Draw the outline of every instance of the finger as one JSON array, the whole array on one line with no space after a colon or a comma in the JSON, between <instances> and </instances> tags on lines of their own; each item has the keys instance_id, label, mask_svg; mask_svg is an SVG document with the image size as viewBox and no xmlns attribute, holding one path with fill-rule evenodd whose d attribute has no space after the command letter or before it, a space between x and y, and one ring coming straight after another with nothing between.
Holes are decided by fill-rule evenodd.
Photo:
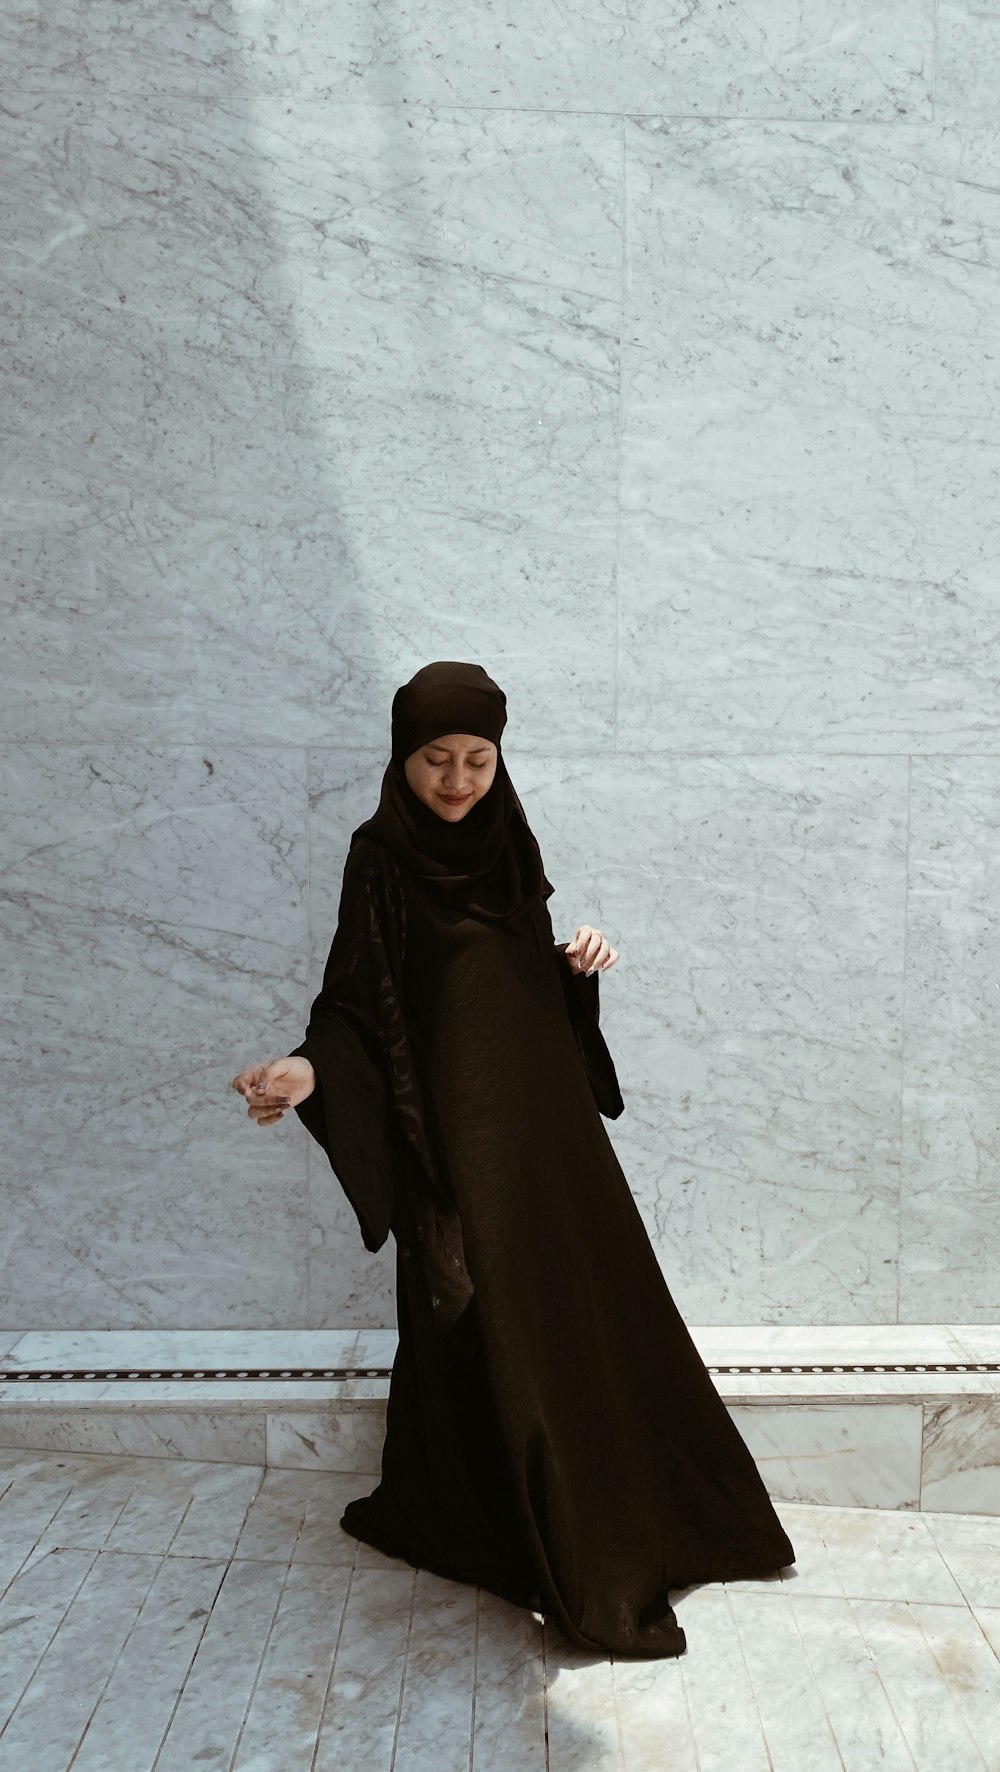
<instances>
[{"instance_id":1,"label":"finger","mask_svg":"<svg viewBox=\"0 0 1000 1772\"><path fill-rule=\"evenodd\" d=\"M589 963L587 953L593 934L591 927L587 925L583 925L578 929L577 934L567 950L571 957L575 970L582 972Z\"/></svg>"},{"instance_id":2,"label":"finger","mask_svg":"<svg viewBox=\"0 0 1000 1772\"><path fill-rule=\"evenodd\" d=\"M610 950L610 945L605 938L601 938L600 944L595 952L588 968L588 972L591 973L601 968Z\"/></svg>"},{"instance_id":3,"label":"finger","mask_svg":"<svg viewBox=\"0 0 1000 1772\"><path fill-rule=\"evenodd\" d=\"M276 1097L265 1102L252 1102L248 1107L248 1113L253 1117L258 1117L262 1114L268 1114L279 1108L283 1110L291 1106L290 1098Z\"/></svg>"},{"instance_id":4,"label":"finger","mask_svg":"<svg viewBox=\"0 0 1000 1772\"><path fill-rule=\"evenodd\" d=\"M266 1067L254 1085L253 1092L253 1100L256 1105L269 1105L277 1102L288 1103L289 1097L287 1089L280 1081L277 1073L269 1074L271 1067Z\"/></svg>"},{"instance_id":5,"label":"finger","mask_svg":"<svg viewBox=\"0 0 1000 1772\"><path fill-rule=\"evenodd\" d=\"M248 1108L248 1116L256 1120L272 1115L276 1111L284 1111L291 1105L288 1099L277 1098L267 1103L251 1103Z\"/></svg>"}]
</instances>

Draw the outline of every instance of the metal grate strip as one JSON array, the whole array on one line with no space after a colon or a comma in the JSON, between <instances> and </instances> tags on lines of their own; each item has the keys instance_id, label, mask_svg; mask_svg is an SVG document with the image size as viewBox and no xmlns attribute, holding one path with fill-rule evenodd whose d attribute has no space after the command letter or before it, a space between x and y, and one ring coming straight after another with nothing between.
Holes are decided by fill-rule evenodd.
<instances>
[{"instance_id":1,"label":"metal grate strip","mask_svg":"<svg viewBox=\"0 0 1000 1772\"><path fill-rule=\"evenodd\" d=\"M169 1381L190 1382L279 1380L284 1381L324 1381L350 1379L389 1378L391 1366L335 1366L327 1368L177 1368L171 1367L151 1368L131 1367L71 1369L54 1368L24 1369L0 1368L0 1384L32 1383ZM707 1371L719 1375L753 1376L883 1374L1000 1374L1000 1362L968 1362L962 1363L802 1363L708 1364Z\"/></svg>"}]
</instances>

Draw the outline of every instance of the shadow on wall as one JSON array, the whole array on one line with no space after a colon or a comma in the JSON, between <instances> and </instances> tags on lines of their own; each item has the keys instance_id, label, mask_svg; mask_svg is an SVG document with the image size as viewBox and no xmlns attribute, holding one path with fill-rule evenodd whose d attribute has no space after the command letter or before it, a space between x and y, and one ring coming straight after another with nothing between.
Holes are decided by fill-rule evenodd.
<instances>
[{"instance_id":1,"label":"shadow on wall","mask_svg":"<svg viewBox=\"0 0 1000 1772\"><path fill-rule=\"evenodd\" d=\"M46 1086L22 1092L8 1119L3 1290L5 1327L270 1326L391 1322L392 1248L375 1269L331 1174L306 1187L307 1134L284 1127L265 1141L225 1086L240 1065L297 1043L331 937L349 831L372 807L384 761L388 695L401 645L380 642L372 584L353 547L371 512L344 508L342 462L371 446L373 404L403 398L393 376L412 346L401 320L388 358L369 320L379 261L350 218L360 194L338 156L338 112L297 98L298 42L276 8L256 38L246 28L259 13L186 8L183 23L152 5L90 9L55 5L6 70L4 132L20 335L7 390L17 433L3 493L8 557L15 559L17 680L7 703L8 976L19 1045ZM308 978L308 789L321 798L332 761L334 873L315 881L312 971ZM344 767L343 741L361 747Z\"/></svg>"}]
</instances>

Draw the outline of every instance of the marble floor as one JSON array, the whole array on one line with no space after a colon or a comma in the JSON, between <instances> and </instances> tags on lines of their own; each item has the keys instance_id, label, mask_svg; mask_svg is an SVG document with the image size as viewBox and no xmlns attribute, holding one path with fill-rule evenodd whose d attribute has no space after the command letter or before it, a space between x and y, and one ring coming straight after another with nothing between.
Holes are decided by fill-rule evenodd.
<instances>
[{"instance_id":1,"label":"marble floor","mask_svg":"<svg viewBox=\"0 0 1000 1772\"><path fill-rule=\"evenodd\" d=\"M1000 1520L991 1516L779 1504L799 1556L794 1570L771 1580L694 1587L671 1595L689 1650L675 1661L637 1662L580 1653L538 1615L387 1558L346 1535L337 1522L344 1501L371 1488L376 1478L178 1459L7 1450L0 1460L0 1772L361 1772L758 1772L923 1772L1000 1772Z\"/></svg>"}]
</instances>

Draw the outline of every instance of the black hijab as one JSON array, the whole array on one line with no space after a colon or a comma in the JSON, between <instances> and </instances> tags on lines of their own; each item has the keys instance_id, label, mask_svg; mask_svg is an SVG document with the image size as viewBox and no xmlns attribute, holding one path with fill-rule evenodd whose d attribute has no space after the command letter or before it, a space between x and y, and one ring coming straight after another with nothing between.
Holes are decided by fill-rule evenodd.
<instances>
[{"instance_id":1,"label":"black hijab","mask_svg":"<svg viewBox=\"0 0 1000 1772\"><path fill-rule=\"evenodd\" d=\"M430 891L441 894L450 906L497 921L513 933L524 933L533 923L533 906L554 891L544 874L540 851L510 778L499 746L506 719L506 696L480 665L454 661L437 661L422 668L395 692L392 705L392 746L376 812L352 832L351 845L362 836L383 844ZM496 773L489 789L458 822L442 819L415 794L405 776L404 761L423 744L450 733L465 733L489 739L498 749Z\"/></svg>"}]
</instances>

